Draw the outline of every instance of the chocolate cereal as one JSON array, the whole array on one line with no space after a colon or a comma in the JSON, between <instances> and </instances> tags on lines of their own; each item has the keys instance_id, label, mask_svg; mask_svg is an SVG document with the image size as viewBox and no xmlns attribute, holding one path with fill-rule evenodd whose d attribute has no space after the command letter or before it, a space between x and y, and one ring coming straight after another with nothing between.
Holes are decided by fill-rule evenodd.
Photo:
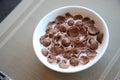
<instances>
[{"instance_id":1,"label":"chocolate cereal","mask_svg":"<svg viewBox=\"0 0 120 80\"><path fill-rule=\"evenodd\" d=\"M60 68L65 69L69 68L71 66L75 67L78 66L88 64L97 54L97 50L101 44L103 40L104 34L96 27L100 27L99 26L95 26L95 21L90 19L88 16L83 17L81 14L73 15L68 12L63 15L60 15L56 16L55 20L49 22L46 27L45 34L43 34L40 38L40 43L44 46L42 50L41 48L41 53L46 57L48 62L52 65L52 63L56 63Z\"/></svg>"}]
</instances>

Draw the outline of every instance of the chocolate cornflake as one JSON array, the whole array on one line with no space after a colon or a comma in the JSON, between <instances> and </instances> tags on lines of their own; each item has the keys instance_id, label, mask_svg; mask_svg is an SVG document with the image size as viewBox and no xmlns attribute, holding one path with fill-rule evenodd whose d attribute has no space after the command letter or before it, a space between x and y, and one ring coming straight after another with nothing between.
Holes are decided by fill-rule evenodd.
<instances>
[{"instance_id":1,"label":"chocolate cornflake","mask_svg":"<svg viewBox=\"0 0 120 80\"><path fill-rule=\"evenodd\" d=\"M95 26L95 21L90 19L89 17L83 17L83 16L79 14L75 15L70 15L72 14L68 12L64 14L66 15L59 15L54 19L56 20L48 22L47 26L46 27L45 34L43 34L40 38L40 43L45 47L41 49L41 53L46 57L47 57L47 61L52 64L52 63L56 63L60 68L65 69L69 68L69 66L74 66L74 67L79 65L79 63L84 65L88 63L89 63L90 59L91 60L97 55L97 51L96 51L99 47L100 44L102 44L104 34L96 27Z\"/></svg>"},{"instance_id":2,"label":"chocolate cornflake","mask_svg":"<svg viewBox=\"0 0 120 80\"><path fill-rule=\"evenodd\" d=\"M46 33L48 33L52 28L52 24L54 23L50 22L49 22L46 29Z\"/></svg>"},{"instance_id":3,"label":"chocolate cornflake","mask_svg":"<svg viewBox=\"0 0 120 80\"><path fill-rule=\"evenodd\" d=\"M95 50L87 49L86 52L87 55L90 59L95 57L97 53Z\"/></svg>"},{"instance_id":4,"label":"chocolate cornflake","mask_svg":"<svg viewBox=\"0 0 120 80\"><path fill-rule=\"evenodd\" d=\"M98 28L97 28L93 26L89 26L88 29L89 34L91 35L95 35L99 33L99 32Z\"/></svg>"},{"instance_id":5,"label":"chocolate cornflake","mask_svg":"<svg viewBox=\"0 0 120 80\"><path fill-rule=\"evenodd\" d=\"M72 54L71 58L72 57L79 58L80 54Z\"/></svg>"},{"instance_id":6,"label":"chocolate cornflake","mask_svg":"<svg viewBox=\"0 0 120 80\"><path fill-rule=\"evenodd\" d=\"M96 50L98 47L99 46L97 41L95 39L91 38L89 41L89 43L88 47L93 50Z\"/></svg>"},{"instance_id":7,"label":"chocolate cornflake","mask_svg":"<svg viewBox=\"0 0 120 80\"><path fill-rule=\"evenodd\" d=\"M81 21L77 21L75 24L75 25L80 27L83 26L83 22Z\"/></svg>"},{"instance_id":8,"label":"chocolate cornflake","mask_svg":"<svg viewBox=\"0 0 120 80\"><path fill-rule=\"evenodd\" d=\"M47 56L49 52L48 51L46 48L42 48L42 50L41 51L44 56Z\"/></svg>"},{"instance_id":9,"label":"chocolate cornflake","mask_svg":"<svg viewBox=\"0 0 120 80\"><path fill-rule=\"evenodd\" d=\"M90 26L94 25L94 23L92 19L91 21L89 17L85 17L82 21L83 21L83 25L88 28Z\"/></svg>"},{"instance_id":10,"label":"chocolate cornflake","mask_svg":"<svg viewBox=\"0 0 120 80\"><path fill-rule=\"evenodd\" d=\"M61 58L59 57L56 58L58 64L59 63L61 62Z\"/></svg>"},{"instance_id":11,"label":"chocolate cornflake","mask_svg":"<svg viewBox=\"0 0 120 80\"><path fill-rule=\"evenodd\" d=\"M49 55L47 59L48 62L51 63L55 63L56 61L56 57L52 55Z\"/></svg>"},{"instance_id":12,"label":"chocolate cornflake","mask_svg":"<svg viewBox=\"0 0 120 80\"><path fill-rule=\"evenodd\" d=\"M81 44L78 46L82 47L85 47L87 44L87 40L86 39L82 39L79 44Z\"/></svg>"},{"instance_id":13,"label":"chocolate cornflake","mask_svg":"<svg viewBox=\"0 0 120 80\"><path fill-rule=\"evenodd\" d=\"M84 65L88 63L89 61L89 57L87 56L81 56L80 59L80 63Z\"/></svg>"},{"instance_id":14,"label":"chocolate cornflake","mask_svg":"<svg viewBox=\"0 0 120 80\"><path fill-rule=\"evenodd\" d=\"M63 38L61 41L63 46L68 47L69 46L71 42L69 38Z\"/></svg>"},{"instance_id":15,"label":"chocolate cornflake","mask_svg":"<svg viewBox=\"0 0 120 80\"><path fill-rule=\"evenodd\" d=\"M74 26L70 27L67 31L67 34L72 37L74 37L78 36L79 32L79 31L78 27Z\"/></svg>"},{"instance_id":16,"label":"chocolate cornflake","mask_svg":"<svg viewBox=\"0 0 120 80\"><path fill-rule=\"evenodd\" d=\"M72 53L75 54L79 54L80 52L79 48L72 48Z\"/></svg>"},{"instance_id":17,"label":"chocolate cornflake","mask_svg":"<svg viewBox=\"0 0 120 80\"><path fill-rule=\"evenodd\" d=\"M79 63L79 59L74 57L73 56L70 60L70 64L73 66L77 66Z\"/></svg>"},{"instance_id":18,"label":"chocolate cornflake","mask_svg":"<svg viewBox=\"0 0 120 80\"><path fill-rule=\"evenodd\" d=\"M40 43L44 45L46 47L48 47L51 43L51 42L49 38L49 37L42 36L40 39Z\"/></svg>"},{"instance_id":19,"label":"chocolate cornflake","mask_svg":"<svg viewBox=\"0 0 120 80\"><path fill-rule=\"evenodd\" d=\"M54 33L51 29L48 34L50 39L51 38L54 36Z\"/></svg>"},{"instance_id":20,"label":"chocolate cornflake","mask_svg":"<svg viewBox=\"0 0 120 80\"><path fill-rule=\"evenodd\" d=\"M58 42L61 38L61 34L59 33L55 35L54 35L52 39L52 42L55 44L59 43Z\"/></svg>"},{"instance_id":21,"label":"chocolate cornflake","mask_svg":"<svg viewBox=\"0 0 120 80\"><path fill-rule=\"evenodd\" d=\"M69 52L64 52L63 55L64 58L70 59L71 57L71 53Z\"/></svg>"},{"instance_id":22,"label":"chocolate cornflake","mask_svg":"<svg viewBox=\"0 0 120 80\"><path fill-rule=\"evenodd\" d=\"M66 64L65 60L61 60L63 61L59 63L59 67L65 69L66 69L70 66L67 64Z\"/></svg>"},{"instance_id":23,"label":"chocolate cornflake","mask_svg":"<svg viewBox=\"0 0 120 80\"><path fill-rule=\"evenodd\" d=\"M68 11L66 14L65 12L65 17L68 18L72 18L73 17Z\"/></svg>"},{"instance_id":24,"label":"chocolate cornflake","mask_svg":"<svg viewBox=\"0 0 120 80\"><path fill-rule=\"evenodd\" d=\"M73 42L75 46L84 47L87 45L87 39L83 39L81 40L78 38L77 38L73 40Z\"/></svg>"},{"instance_id":25,"label":"chocolate cornflake","mask_svg":"<svg viewBox=\"0 0 120 80\"><path fill-rule=\"evenodd\" d=\"M60 32L66 32L66 25L65 24L61 24L59 28Z\"/></svg>"},{"instance_id":26,"label":"chocolate cornflake","mask_svg":"<svg viewBox=\"0 0 120 80\"><path fill-rule=\"evenodd\" d=\"M89 22L90 20L90 18L88 17L84 17L82 21L85 22Z\"/></svg>"},{"instance_id":27,"label":"chocolate cornflake","mask_svg":"<svg viewBox=\"0 0 120 80\"><path fill-rule=\"evenodd\" d=\"M74 20L81 19L83 18L82 15L76 15L72 18L74 18Z\"/></svg>"},{"instance_id":28,"label":"chocolate cornflake","mask_svg":"<svg viewBox=\"0 0 120 80\"><path fill-rule=\"evenodd\" d=\"M103 40L103 33L99 33L97 36L97 41L101 44Z\"/></svg>"},{"instance_id":29,"label":"chocolate cornflake","mask_svg":"<svg viewBox=\"0 0 120 80\"><path fill-rule=\"evenodd\" d=\"M56 56L57 55L63 52L64 50L65 49L61 46L57 45L54 45L50 47L50 50L51 54Z\"/></svg>"},{"instance_id":30,"label":"chocolate cornflake","mask_svg":"<svg viewBox=\"0 0 120 80\"><path fill-rule=\"evenodd\" d=\"M57 24L58 23L63 23L65 21L65 17L60 15L61 16L57 16L55 20Z\"/></svg>"},{"instance_id":31,"label":"chocolate cornflake","mask_svg":"<svg viewBox=\"0 0 120 80\"><path fill-rule=\"evenodd\" d=\"M74 20L69 20L68 23L69 26L72 26L74 24Z\"/></svg>"},{"instance_id":32,"label":"chocolate cornflake","mask_svg":"<svg viewBox=\"0 0 120 80\"><path fill-rule=\"evenodd\" d=\"M86 35L88 31L87 30L85 26L80 26L79 29L79 33L83 35Z\"/></svg>"},{"instance_id":33,"label":"chocolate cornflake","mask_svg":"<svg viewBox=\"0 0 120 80\"><path fill-rule=\"evenodd\" d=\"M91 20L90 19L89 24L94 25L95 23L95 21L94 20Z\"/></svg>"}]
</instances>

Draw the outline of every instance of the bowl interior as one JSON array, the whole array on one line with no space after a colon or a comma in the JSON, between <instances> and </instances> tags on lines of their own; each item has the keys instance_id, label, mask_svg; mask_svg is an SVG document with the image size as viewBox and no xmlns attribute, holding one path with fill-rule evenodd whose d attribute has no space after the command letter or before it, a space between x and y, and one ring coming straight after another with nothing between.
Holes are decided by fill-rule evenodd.
<instances>
[{"instance_id":1,"label":"bowl interior","mask_svg":"<svg viewBox=\"0 0 120 80\"><path fill-rule=\"evenodd\" d=\"M65 7L64 7L56 9L49 13L44 17L42 19L38 24L34 32L33 39L33 46L36 54L39 59L44 65L53 70L60 72L69 73L81 71L88 68L93 65L102 57L105 52L106 48L107 48L109 39L109 35L106 23L104 21L97 13L90 9L84 7L78 6L67 6ZM72 66L67 69L58 68L60 67L57 65L53 65L55 64L51 65L51 64L47 62L47 58L42 55L41 50L44 47L40 44L39 40L42 35L45 34L45 30L48 23L49 22L55 20L56 16L60 15L64 15L67 11L68 12L73 15L80 14L84 17L88 17L93 20L95 21L95 25L100 31L104 33L103 41L102 43L97 50L98 53L97 53L96 57L91 60L88 64L75 67L72 67Z\"/></svg>"}]
</instances>

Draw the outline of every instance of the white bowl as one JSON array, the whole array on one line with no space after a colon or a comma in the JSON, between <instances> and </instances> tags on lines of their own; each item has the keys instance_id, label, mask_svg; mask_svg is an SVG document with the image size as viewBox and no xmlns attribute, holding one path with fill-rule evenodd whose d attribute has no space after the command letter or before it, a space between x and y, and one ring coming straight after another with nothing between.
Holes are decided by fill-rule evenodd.
<instances>
[{"instance_id":1,"label":"white bowl","mask_svg":"<svg viewBox=\"0 0 120 80\"><path fill-rule=\"evenodd\" d=\"M105 52L107 48L109 40L109 34L107 26L105 22L101 16L99 14L92 10L91 9L80 6L64 6L66 7L62 7L54 10L49 13L42 18L38 24L34 32L33 39L33 47L36 54L38 58L44 65L53 70L59 72L67 73L71 73L81 71L86 69L92 66L101 59L101 58ZM47 25L49 21L51 21L55 20L56 16L66 14L64 13L68 12L73 15L80 14L84 17L87 16L85 17L89 17L89 18L94 20L95 22L95 26L96 26L102 31L104 35L102 44L101 44L97 50L98 53L97 53L96 57L87 64L85 65L74 67L69 67L68 69L64 69L60 68L56 65L53 65L47 62L47 58L44 56L43 55L41 52L41 49L44 47L40 44L39 40L41 35L42 36L45 32L46 26Z\"/></svg>"}]
</instances>

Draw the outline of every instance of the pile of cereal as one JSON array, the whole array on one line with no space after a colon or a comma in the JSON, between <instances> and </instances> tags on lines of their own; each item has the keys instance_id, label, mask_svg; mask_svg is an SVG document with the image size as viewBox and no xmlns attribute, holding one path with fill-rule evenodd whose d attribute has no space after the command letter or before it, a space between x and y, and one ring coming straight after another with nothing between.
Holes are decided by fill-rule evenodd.
<instances>
[{"instance_id":1,"label":"pile of cereal","mask_svg":"<svg viewBox=\"0 0 120 80\"><path fill-rule=\"evenodd\" d=\"M97 50L99 46L102 42L103 37L103 33L96 27L95 26L95 21L90 19L89 17L83 17L83 16L79 14L74 16L67 12L64 16L62 15L57 16L54 21L49 22L46 28L46 33L42 36L40 38L40 42L44 47L41 51L44 56L46 57L48 62L52 64L53 63L57 63L55 64L60 66L58 67L65 69L69 68L69 66L78 66L80 64L84 65L88 63L90 60L96 56L97 52L96 50Z\"/></svg>"}]
</instances>

